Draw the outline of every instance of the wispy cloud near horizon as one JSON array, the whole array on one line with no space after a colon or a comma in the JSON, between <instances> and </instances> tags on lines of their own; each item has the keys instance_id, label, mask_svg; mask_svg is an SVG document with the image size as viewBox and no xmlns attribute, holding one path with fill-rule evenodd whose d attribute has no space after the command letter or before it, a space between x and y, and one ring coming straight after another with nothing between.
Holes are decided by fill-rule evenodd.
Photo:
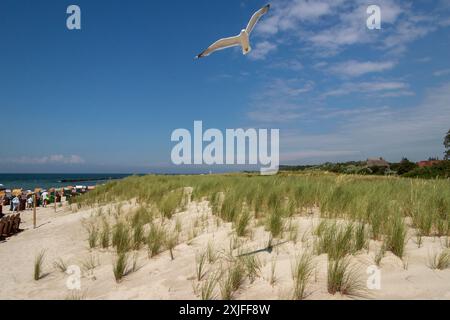
<instances>
[{"instance_id":1,"label":"wispy cloud near horizon","mask_svg":"<svg viewBox=\"0 0 450 320\"><path fill-rule=\"evenodd\" d=\"M8 163L29 164L35 165L56 164L77 165L81 164L85 164L85 160L78 155L67 155L69 156L58 154L53 154L53 155L37 157L29 156L22 156L15 158L10 158L0 159L0 163Z\"/></svg>"},{"instance_id":2,"label":"wispy cloud near horizon","mask_svg":"<svg viewBox=\"0 0 450 320\"><path fill-rule=\"evenodd\" d=\"M311 134L304 130L281 130L282 138L281 154L285 153L292 156L287 157L291 162L300 161L306 158L317 160L326 158L321 155L319 151L328 152L341 150L352 152L347 153L335 154L344 159L354 159L354 155L364 158L375 156L382 156L394 161L398 161L404 156L414 160L423 160L417 154L428 154L428 156L442 156L444 150L442 145L443 139L450 126L450 82L429 89L424 99L416 105L408 107L408 113L403 109L396 109L387 107L381 108L362 108L357 112L344 112L345 120L331 132L324 134ZM308 150L315 150L318 152L307 157ZM300 157L293 157L296 153ZM442 150L437 152L432 150Z\"/></svg>"}]
</instances>

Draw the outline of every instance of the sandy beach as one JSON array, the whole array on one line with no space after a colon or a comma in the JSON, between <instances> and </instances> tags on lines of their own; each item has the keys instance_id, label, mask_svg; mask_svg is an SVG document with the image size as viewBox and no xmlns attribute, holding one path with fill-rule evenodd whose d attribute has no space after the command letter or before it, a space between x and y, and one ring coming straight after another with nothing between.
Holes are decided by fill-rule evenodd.
<instances>
[{"instance_id":1,"label":"sandy beach","mask_svg":"<svg viewBox=\"0 0 450 320\"><path fill-rule=\"evenodd\" d=\"M57 209L56 214L53 207L38 208L38 229L32 229L32 211L22 212L22 232L0 243L0 284L0 299L199 299L200 282L196 280L196 256L211 244L219 258L213 263L206 263L205 278L226 262L225 256L230 250L230 243L234 241L231 224L222 222L212 215L207 201L189 203L184 211L176 214L176 218L182 222L182 239L172 252L175 260L171 260L169 252L165 251L150 259L145 248L133 252L135 270L123 278L120 283L116 283L113 272L115 249L90 249L87 241L88 233L84 225L90 219L94 219L99 212L98 208L73 212L67 202ZM409 234L403 261L388 251L380 262L381 278L381 290L366 290L361 298L366 299L450 299L450 270L431 270L427 264L430 254L442 249L441 239L434 237L424 237L422 246L418 248L413 236ZM252 282L247 279L234 295L234 299L292 299L293 283L291 269L296 256L313 246L312 230L319 224L319 211L315 208L291 220L299 227L296 239L275 247L272 252L261 252L256 254L261 263L260 273ZM307 299L348 299L353 297L338 294L332 295L327 292L327 256L323 254L313 258L315 271L307 287ZM251 236L238 240L239 252L248 252L266 247L269 235L262 226L252 225ZM367 280L366 268L372 265L380 244L372 239L367 250L362 251L352 257L352 262L357 268L363 282ZM67 264L79 266L81 270L81 290L68 290L67 283L69 276L54 266L54 262L61 259ZM36 282L33 278L33 268L36 255L45 249L42 278ZM125 216L137 208L134 200L123 203L121 210ZM103 212L109 208L114 208L115 204L101 208ZM219 298L218 287L214 292L214 297ZM196 234L189 234L193 229L197 230Z\"/></svg>"}]
</instances>

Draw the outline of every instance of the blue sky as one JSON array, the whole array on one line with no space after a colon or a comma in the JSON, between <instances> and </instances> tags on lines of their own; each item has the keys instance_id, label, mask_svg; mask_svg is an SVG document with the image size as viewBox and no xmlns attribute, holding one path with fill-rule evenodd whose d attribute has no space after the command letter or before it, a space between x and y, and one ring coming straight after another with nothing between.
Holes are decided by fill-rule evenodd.
<instances>
[{"instance_id":1,"label":"blue sky","mask_svg":"<svg viewBox=\"0 0 450 320\"><path fill-rule=\"evenodd\" d=\"M194 120L202 120L206 128L280 128L281 163L300 164L363 159L379 155L396 162L405 156L415 161L443 154L443 138L450 124L450 0L420 1L371 0L339 1L273 0L271 10L257 26L251 38L253 52L244 57L237 48L220 51L204 59L194 60L194 56L218 38L236 34L245 27L252 13L267 2L258 0L244 1L155 1L45 0L40 1L2 0L0 4L0 123L0 172L148 172L170 170L171 132L178 128L192 128ZM79 4L82 14L82 30L71 31L66 28L66 8L71 4ZM369 4L378 4L382 11L382 30L366 29L366 9Z\"/></svg>"}]
</instances>

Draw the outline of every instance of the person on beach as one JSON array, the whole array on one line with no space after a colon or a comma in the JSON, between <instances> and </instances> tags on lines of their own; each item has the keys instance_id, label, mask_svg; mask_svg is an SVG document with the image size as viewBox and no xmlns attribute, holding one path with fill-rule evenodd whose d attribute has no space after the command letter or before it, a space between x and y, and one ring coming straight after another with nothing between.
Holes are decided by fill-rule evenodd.
<instances>
[{"instance_id":1,"label":"person on beach","mask_svg":"<svg viewBox=\"0 0 450 320\"><path fill-rule=\"evenodd\" d=\"M42 194L43 207L46 207L48 203L49 198L48 197L48 192L46 191L45 190Z\"/></svg>"},{"instance_id":2,"label":"person on beach","mask_svg":"<svg viewBox=\"0 0 450 320\"><path fill-rule=\"evenodd\" d=\"M33 205L33 197L31 196L29 196L27 200L27 207L28 209L32 209Z\"/></svg>"},{"instance_id":3,"label":"person on beach","mask_svg":"<svg viewBox=\"0 0 450 320\"><path fill-rule=\"evenodd\" d=\"M17 211L18 213L19 209L20 201L18 197L17 196L13 198L12 202L13 206L13 210L12 210L13 212Z\"/></svg>"}]
</instances>

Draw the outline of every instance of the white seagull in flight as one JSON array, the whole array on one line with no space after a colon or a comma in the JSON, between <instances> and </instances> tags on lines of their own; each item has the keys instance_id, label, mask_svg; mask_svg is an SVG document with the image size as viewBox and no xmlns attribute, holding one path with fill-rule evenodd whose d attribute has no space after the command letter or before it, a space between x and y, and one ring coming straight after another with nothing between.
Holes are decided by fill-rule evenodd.
<instances>
[{"instance_id":1,"label":"white seagull in flight","mask_svg":"<svg viewBox=\"0 0 450 320\"><path fill-rule=\"evenodd\" d=\"M239 35L233 37L225 38L219 40L214 43L204 51L196 56L195 58L202 58L207 56L216 51L231 47L238 46L242 46L242 51L244 55L248 54L251 50L250 42L249 37L254 28L256 24L262 16L268 12L270 8L270 3L254 13L248 24L246 28L241 31Z\"/></svg>"}]
</instances>

